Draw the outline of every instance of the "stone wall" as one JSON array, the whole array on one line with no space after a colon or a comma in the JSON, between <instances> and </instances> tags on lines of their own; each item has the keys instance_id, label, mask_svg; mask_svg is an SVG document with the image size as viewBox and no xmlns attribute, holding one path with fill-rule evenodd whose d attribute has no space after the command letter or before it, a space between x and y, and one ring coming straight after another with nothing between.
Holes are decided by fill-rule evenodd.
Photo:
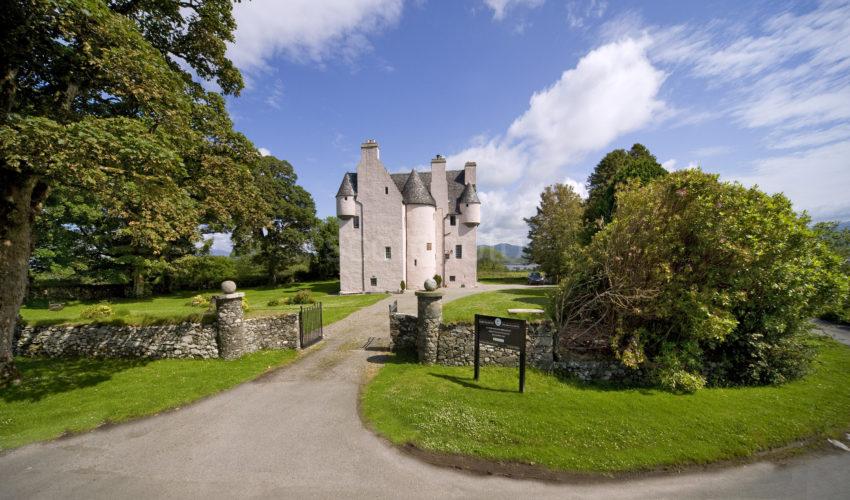
<instances>
[{"instance_id":1,"label":"stone wall","mask_svg":"<svg viewBox=\"0 0 850 500\"><path fill-rule=\"evenodd\" d=\"M94 325L58 326L19 326L12 349L16 355L38 357L146 358L150 359L173 358L218 358L220 354L217 323L205 324L187 322L173 325L137 326ZM242 321L244 340L239 344L242 355L262 349L299 349L299 317L296 313L278 316L247 319Z\"/></svg>"},{"instance_id":2,"label":"stone wall","mask_svg":"<svg viewBox=\"0 0 850 500\"><path fill-rule=\"evenodd\" d=\"M417 316L397 313L390 313L390 350L393 352L408 352L412 353L416 351L417 341Z\"/></svg>"},{"instance_id":3,"label":"stone wall","mask_svg":"<svg viewBox=\"0 0 850 500\"><path fill-rule=\"evenodd\" d=\"M246 344L250 352L265 349L300 349L299 336L299 314L287 314L285 315L246 319L242 321L245 332Z\"/></svg>"},{"instance_id":4,"label":"stone wall","mask_svg":"<svg viewBox=\"0 0 850 500\"><path fill-rule=\"evenodd\" d=\"M215 325L205 325L189 322L174 325L134 326L90 325L31 327L19 327L12 349L16 355L53 358L62 357L125 358L215 358L219 356Z\"/></svg>"},{"instance_id":5,"label":"stone wall","mask_svg":"<svg viewBox=\"0 0 850 500\"><path fill-rule=\"evenodd\" d=\"M437 364L456 366L472 365L474 361L474 326L470 324L444 324L440 326L440 331L437 343ZM545 370L551 369L553 365L552 328L550 321L528 323L526 346L526 360L529 366ZM480 361L482 365L518 366L519 358L519 350L481 344L480 349Z\"/></svg>"}]
</instances>

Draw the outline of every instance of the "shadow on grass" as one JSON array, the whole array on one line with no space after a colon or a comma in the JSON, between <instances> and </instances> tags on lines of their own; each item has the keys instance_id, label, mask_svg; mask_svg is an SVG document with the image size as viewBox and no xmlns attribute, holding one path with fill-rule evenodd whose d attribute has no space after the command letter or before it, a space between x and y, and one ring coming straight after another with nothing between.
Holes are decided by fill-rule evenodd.
<instances>
[{"instance_id":1,"label":"shadow on grass","mask_svg":"<svg viewBox=\"0 0 850 500\"><path fill-rule=\"evenodd\" d=\"M427 374L433 377L440 378L468 388L493 392L508 393L518 392L515 390L501 389L486 387L484 387L475 382L472 378L461 377L431 372Z\"/></svg>"},{"instance_id":2,"label":"shadow on grass","mask_svg":"<svg viewBox=\"0 0 850 500\"><path fill-rule=\"evenodd\" d=\"M17 358L15 362L22 375L22 381L19 385L10 387L0 390L0 400L7 402L24 401L37 402L48 396L93 386L111 379L115 374L125 370L146 365L150 360L102 359L49 359Z\"/></svg>"}]
</instances>

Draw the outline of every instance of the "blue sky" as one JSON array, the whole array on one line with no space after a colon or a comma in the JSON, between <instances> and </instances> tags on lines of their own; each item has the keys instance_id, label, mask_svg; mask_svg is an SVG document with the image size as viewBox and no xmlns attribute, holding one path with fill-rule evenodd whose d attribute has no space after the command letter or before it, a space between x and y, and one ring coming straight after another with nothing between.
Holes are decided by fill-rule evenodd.
<instances>
[{"instance_id":1,"label":"blue sky","mask_svg":"<svg viewBox=\"0 0 850 500\"><path fill-rule=\"evenodd\" d=\"M559 0L287 0L255 0L236 5L237 33L228 53L246 77L247 89L227 102L236 126L259 147L293 163L302 184L313 194L320 216L333 215L335 194L343 172L355 169L362 140L377 139L384 162L392 172L426 167L435 154L447 155L450 169L472 159L478 162L482 209L479 243L524 243L527 228L521 219L533 213L542 187L564 181L580 190L596 162L609 150L643 142L670 171L695 166L770 192L785 192L799 210L807 210L815 220L850 220L850 5L846 2L680 2L574 2ZM227 248L225 237L215 247Z\"/></svg>"}]
</instances>

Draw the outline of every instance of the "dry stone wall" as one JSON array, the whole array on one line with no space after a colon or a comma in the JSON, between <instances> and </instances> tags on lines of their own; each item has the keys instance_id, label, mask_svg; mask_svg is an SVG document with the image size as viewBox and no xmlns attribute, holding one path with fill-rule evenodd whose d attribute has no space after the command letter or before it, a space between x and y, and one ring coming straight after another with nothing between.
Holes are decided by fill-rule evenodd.
<instances>
[{"instance_id":1,"label":"dry stone wall","mask_svg":"<svg viewBox=\"0 0 850 500\"><path fill-rule=\"evenodd\" d=\"M437 343L437 363L452 366L459 366L472 365L474 361L474 326L470 324L455 324L441 325L439 337ZM545 370L551 369L553 365L552 328L549 322L535 322L528 325L526 345L526 359L529 366ZM503 347L480 344L480 361L482 365L513 366L518 366L519 358L519 351Z\"/></svg>"},{"instance_id":2,"label":"dry stone wall","mask_svg":"<svg viewBox=\"0 0 850 500\"><path fill-rule=\"evenodd\" d=\"M397 313L390 313L390 350L394 352L405 352L412 353L416 351L417 341L417 316Z\"/></svg>"},{"instance_id":3,"label":"dry stone wall","mask_svg":"<svg viewBox=\"0 0 850 500\"><path fill-rule=\"evenodd\" d=\"M217 358L219 354L216 338L216 326L188 322L174 325L135 326L91 325L33 327L19 327L13 347L16 355L53 358L64 357L121 358L147 358L151 359L170 358Z\"/></svg>"}]
</instances>

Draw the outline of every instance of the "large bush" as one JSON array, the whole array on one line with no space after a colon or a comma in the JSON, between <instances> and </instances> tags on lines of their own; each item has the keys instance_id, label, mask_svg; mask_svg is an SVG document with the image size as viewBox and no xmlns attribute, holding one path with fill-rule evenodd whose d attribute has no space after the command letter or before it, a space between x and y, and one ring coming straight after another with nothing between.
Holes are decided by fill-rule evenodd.
<instances>
[{"instance_id":1,"label":"large bush","mask_svg":"<svg viewBox=\"0 0 850 500\"><path fill-rule=\"evenodd\" d=\"M674 390L692 391L707 383L715 385L779 383L803 374L810 359L802 337L809 327L809 318L837 294L842 286L838 260L808 226L808 217L795 214L787 198L719 181L717 177L693 169L661 177L644 186L630 184L617 193L617 210L611 223L596 235L586 250L583 267L563 282L556 297L557 316L563 331L575 336L587 332L607 336L614 354L626 365L643 370L658 383Z\"/></svg>"},{"instance_id":2,"label":"large bush","mask_svg":"<svg viewBox=\"0 0 850 500\"><path fill-rule=\"evenodd\" d=\"M171 265L168 275L171 290L196 290L217 288L222 281L237 279L237 268L234 259L224 256L193 256L189 255L175 260ZM238 282L242 287L244 285Z\"/></svg>"}]
</instances>

